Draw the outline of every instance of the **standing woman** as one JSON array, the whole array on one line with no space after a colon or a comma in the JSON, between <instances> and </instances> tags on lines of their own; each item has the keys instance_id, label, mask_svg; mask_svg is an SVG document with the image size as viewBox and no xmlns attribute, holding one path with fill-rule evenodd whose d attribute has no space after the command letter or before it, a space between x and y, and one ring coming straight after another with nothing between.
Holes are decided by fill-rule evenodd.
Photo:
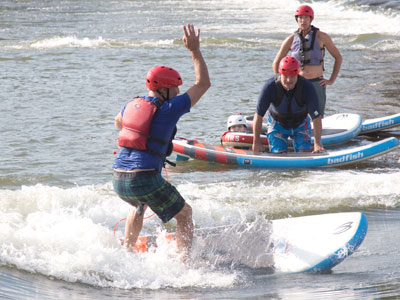
<instances>
[{"instance_id":1,"label":"standing woman","mask_svg":"<svg viewBox=\"0 0 400 300\"><path fill-rule=\"evenodd\" d=\"M339 51L327 33L321 31L317 28L311 25L314 18L314 13L312 8L307 5L302 5L295 11L295 18L299 28L282 43L281 47L274 60L272 65L274 73L278 74L279 62L291 51L291 56L295 57L299 62L301 67L300 75L304 77L312 82L317 92L321 114L324 115L326 100L326 86L334 83L338 75L342 62L342 57ZM324 62L325 48L331 54L335 61L331 75L329 79L324 78L323 74L324 70Z\"/></svg>"}]
</instances>

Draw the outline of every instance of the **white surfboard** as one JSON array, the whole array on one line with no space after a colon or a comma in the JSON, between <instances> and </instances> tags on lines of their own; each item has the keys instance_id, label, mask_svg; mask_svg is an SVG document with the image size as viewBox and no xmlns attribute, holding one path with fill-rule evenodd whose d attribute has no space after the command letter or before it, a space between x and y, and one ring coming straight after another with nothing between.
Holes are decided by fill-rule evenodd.
<instances>
[{"instance_id":1,"label":"white surfboard","mask_svg":"<svg viewBox=\"0 0 400 300\"><path fill-rule=\"evenodd\" d=\"M322 119L322 132L321 141L323 145L330 146L336 145L348 142L359 134L361 130L362 124L362 118L359 114L345 113L340 113L329 116ZM312 128L314 124L311 122Z\"/></svg>"},{"instance_id":2,"label":"white surfboard","mask_svg":"<svg viewBox=\"0 0 400 300\"><path fill-rule=\"evenodd\" d=\"M358 248L364 239L368 227L367 220L364 214L356 212L354 213L341 213L310 216L277 220L273 221L274 265L276 270L282 272L303 272L322 271L329 270L341 262Z\"/></svg>"},{"instance_id":3,"label":"white surfboard","mask_svg":"<svg viewBox=\"0 0 400 300\"><path fill-rule=\"evenodd\" d=\"M368 227L367 220L364 214L359 212L351 213L337 213L281 219L269 221L260 218L251 223L240 224L208 228L203 228L195 230L191 259L195 263L199 260L216 265L226 265L230 267L243 267L258 270L262 269L275 272L288 273L326 271L331 269L353 253L363 241ZM152 248L157 246L157 243L174 240L174 234L168 234L164 237L148 236L140 237L136 246L137 252L145 252Z\"/></svg>"}]
</instances>

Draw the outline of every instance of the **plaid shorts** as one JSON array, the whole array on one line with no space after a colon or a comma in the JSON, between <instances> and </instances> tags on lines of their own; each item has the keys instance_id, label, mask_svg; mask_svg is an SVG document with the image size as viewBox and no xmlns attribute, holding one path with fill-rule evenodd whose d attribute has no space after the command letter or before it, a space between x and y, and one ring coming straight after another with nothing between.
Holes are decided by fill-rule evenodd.
<instances>
[{"instance_id":1,"label":"plaid shorts","mask_svg":"<svg viewBox=\"0 0 400 300\"><path fill-rule=\"evenodd\" d=\"M114 189L121 199L136 207L137 211L140 215L143 213L143 207L146 203L151 209L165 223L167 222L180 212L185 204L185 201L176 188L164 179L159 172L155 171L131 172L130 173L114 171L113 182Z\"/></svg>"}]
</instances>

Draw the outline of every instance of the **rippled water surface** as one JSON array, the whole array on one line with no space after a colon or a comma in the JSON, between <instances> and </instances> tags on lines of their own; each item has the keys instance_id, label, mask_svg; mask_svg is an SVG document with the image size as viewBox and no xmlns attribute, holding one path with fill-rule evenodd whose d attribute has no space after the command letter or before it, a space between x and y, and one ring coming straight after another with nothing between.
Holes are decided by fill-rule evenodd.
<instances>
[{"instance_id":1,"label":"rippled water surface","mask_svg":"<svg viewBox=\"0 0 400 300\"><path fill-rule=\"evenodd\" d=\"M132 299L254 299L261 298L284 299L368 299L400 297L398 239L395 233L399 230L400 176L399 150L355 165L334 169L278 170L243 169L199 161L179 162L176 168L167 167L169 178L193 208L195 224L200 227L234 224L262 217L273 219L332 212L361 211L366 213L369 223L366 239L357 252L327 274L255 274L244 270L215 267L192 268L181 265L175 254L166 249L140 256L128 253L118 245L118 237L122 236L123 221L114 229L117 222L126 216L130 208L113 193L111 179L117 133L113 123L113 118L130 98L145 94L144 75L153 65L164 64L177 68L183 77L182 92L195 83L191 58L181 41L183 24L192 23L201 28L202 51L210 72L212 87L195 107L178 122L178 135L218 144L228 115L239 112L253 115L260 87L272 74L271 64L284 38L297 28L292 14L300 3L295 0L248 0L141 1L3 0L0 4L0 78L1 82L0 133L0 299L107 299L111 298ZM366 119L395 114L400 111L400 22L398 1L331 0L311 2L315 13L314 24L331 36L344 58L339 78L328 90L327 114L350 112L359 114ZM157 233L174 230L174 223L163 225L155 217L145 220L144 233ZM400 136L397 128L378 136L357 138L348 145L358 145L386 136ZM332 69L333 60L328 54L325 61L326 77Z\"/></svg>"}]
</instances>

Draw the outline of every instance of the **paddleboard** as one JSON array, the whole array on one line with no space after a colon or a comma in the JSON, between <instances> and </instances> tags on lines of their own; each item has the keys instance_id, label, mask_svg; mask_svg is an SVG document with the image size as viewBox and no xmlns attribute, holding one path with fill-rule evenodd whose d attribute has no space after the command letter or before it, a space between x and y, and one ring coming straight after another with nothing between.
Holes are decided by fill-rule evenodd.
<instances>
[{"instance_id":1,"label":"paddleboard","mask_svg":"<svg viewBox=\"0 0 400 300\"><path fill-rule=\"evenodd\" d=\"M362 123L361 134L363 134L375 132L395 127L400 125L400 113L399 113L397 114L396 114L384 117L372 119L368 119L366 120Z\"/></svg>"},{"instance_id":2,"label":"paddleboard","mask_svg":"<svg viewBox=\"0 0 400 300\"><path fill-rule=\"evenodd\" d=\"M345 113L340 113L329 116L322 119L322 132L321 141L324 146L331 146L340 144L345 143L349 141L360 133L362 125L362 118L359 114ZM247 127L252 129L253 123L253 116L245 116ZM262 126L262 130L261 132L265 134L267 131L267 123L263 121ZM233 142L230 136L232 134L228 134L229 142ZM234 132L236 136L241 133ZM248 144L249 139L245 140ZM230 144L226 144L227 146L231 146ZM313 128L312 121L311 123ZM313 136L313 130L312 133ZM252 138L251 141L252 144Z\"/></svg>"},{"instance_id":3,"label":"paddleboard","mask_svg":"<svg viewBox=\"0 0 400 300\"><path fill-rule=\"evenodd\" d=\"M348 257L362 244L367 231L368 225L365 214L359 212L339 213L318 215L274 220L270 221L259 218L255 222L209 228L195 229L191 255L191 261L205 260L210 264L217 266L222 265L239 268L243 267L257 270L264 269L269 271L285 273L312 272L328 271ZM170 243L174 241L174 234L170 233L165 236L143 236L139 238L135 248L139 252L145 252L163 242Z\"/></svg>"},{"instance_id":4,"label":"paddleboard","mask_svg":"<svg viewBox=\"0 0 400 300\"><path fill-rule=\"evenodd\" d=\"M195 159L205 160L211 162L243 166L267 168L302 168L325 167L335 167L355 163L381 155L396 149L400 142L394 137L390 137L385 139L365 145L356 147L350 147L338 150L327 151L323 153L302 152L298 153L291 152L278 154L276 153L254 153L253 151L213 145L198 142L197 140L189 140L181 138L173 140L173 151L180 156Z\"/></svg>"},{"instance_id":5,"label":"paddleboard","mask_svg":"<svg viewBox=\"0 0 400 300\"><path fill-rule=\"evenodd\" d=\"M308 272L329 270L341 262L355 251L363 241L367 231L368 225L366 217L363 213L356 212L354 213L341 213L310 216L277 220L273 222L272 238L274 243L274 264L276 269L282 272Z\"/></svg>"},{"instance_id":6,"label":"paddleboard","mask_svg":"<svg viewBox=\"0 0 400 300\"><path fill-rule=\"evenodd\" d=\"M362 117L357 114L345 113L341 113L326 117L322 119L322 132L321 141L323 145L327 146L331 146L345 143L349 141L359 134L361 130L362 122ZM311 121L312 129L314 124ZM312 141L314 138L312 136ZM312 133L313 136L313 130Z\"/></svg>"}]
</instances>

